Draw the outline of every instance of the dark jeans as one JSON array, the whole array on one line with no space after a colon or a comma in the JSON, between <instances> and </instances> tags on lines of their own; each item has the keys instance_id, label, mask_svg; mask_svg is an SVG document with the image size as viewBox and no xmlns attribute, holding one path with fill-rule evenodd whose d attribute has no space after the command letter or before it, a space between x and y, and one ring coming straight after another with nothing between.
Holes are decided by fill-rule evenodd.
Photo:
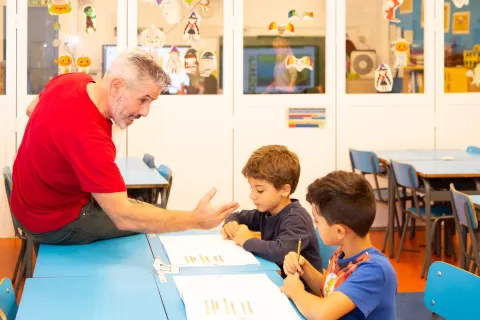
<instances>
[{"instance_id":1,"label":"dark jeans","mask_svg":"<svg viewBox=\"0 0 480 320\"><path fill-rule=\"evenodd\" d=\"M33 233L27 230L15 219L18 224L27 234L33 241L43 244L61 245L74 244L86 244L98 240L102 240L132 235L136 234L136 232L126 231L119 230L111 219L102 209L92 196L90 200L81 210L80 216L75 220L67 225L55 231L44 233Z\"/></svg>"}]
</instances>

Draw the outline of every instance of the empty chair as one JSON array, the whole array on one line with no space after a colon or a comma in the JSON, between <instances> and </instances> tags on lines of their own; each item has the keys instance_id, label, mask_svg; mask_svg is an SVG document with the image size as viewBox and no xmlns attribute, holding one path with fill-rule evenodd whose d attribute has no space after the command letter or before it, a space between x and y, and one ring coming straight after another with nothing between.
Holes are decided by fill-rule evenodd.
<instances>
[{"instance_id":1,"label":"empty chair","mask_svg":"<svg viewBox=\"0 0 480 320\"><path fill-rule=\"evenodd\" d=\"M161 196L161 207L165 209L167 208L169 198L171 189L172 188L173 180L172 170L167 166L162 164L157 169L160 174L164 178L168 181L168 185L162 188L160 188L159 192ZM158 194L157 192L157 197L155 203L159 202L158 201Z\"/></svg>"},{"instance_id":2,"label":"empty chair","mask_svg":"<svg viewBox=\"0 0 480 320\"><path fill-rule=\"evenodd\" d=\"M0 320L14 320L17 314L18 306L16 302L16 296L14 291L12 287L12 283L9 278L4 278L0 280Z\"/></svg>"},{"instance_id":3,"label":"empty chair","mask_svg":"<svg viewBox=\"0 0 480 320\"><path fill-rule=\"evenodd\" d=\"M374 152L349 149L349 153L353 173L357 170L363 175L371 174L373 176L375 185L374 189L377 201L387 203L388 199L388 188L380 188L378 180L378 176L386 177L387 173L387 169L384 164L380 164L378 158Z\"/></svg>"},{"instance_id":4,"label":"empty chair","mask_svg":"<svg viewBox=\"0 0 480 320\"><path fill-rule=\"evenodd\" d=\"M442 262L433 262L429 269L424 298L424 302L428 309L434 313L433 319L438 319L438 316L450 320L479 319L479 314L476 305L480 298L480 278L473 274L449 264Z\"/></svg>"},{"instance_id":5,"label":"empty chair","mask_svg":"<svg viewBox=\"0 0 480 320\"><path fill-rule=\"evenodd\" d=\"M459 236L461 255L462 259L466 259L466 263L464 267L472 272L474 272L476 268L480 274L480 259L477 239L476 235L478 228L478 221L475 208L470 198L467 194L457 191L452 183L450 186L450 194L453 211L454 216ZM468 238L470 238L470 248L467 248ZM471 270L468 266L472 263Z\"/></svg>"},{"instance_id":6,"label":"empty chair","mask_svg":"<svg viewBox=\"0 0 480 320\"><path fill-rule=\"evenodd\" d=\"M474 146L468 146L466 150L469 153L480 154L480 147Z\"/></svg>"},{"instance_id":7,"label":"empty chair","mask_svg":"<svg viewBox=\"0 0 480 320\"><path fill-rule=\"evenodd\" d=\"M16 222L16 220L13 216L13 214L10 209L13 224L16 237L20 238L22 242L20 251L17 260L13 275L12 280L15 284L16 290L18 292L20 284L23 278L23 276L28 277L32 277L32 266L33 262L32 253L33 248L38 254L38 248L39 244L32 241ZM8 202L10 205L10 197L13 186L12 179L11 171L9 167L5 167L2 171Z\"/></svg>"},{"instance_id":8,"label":"empty chair","mask_svg":"<svg viewBox=\"0 0 480 320\"><path fill-rule=\"evenodd\" d=\"M423 277L430 263L431 253L431 248L436 230L437 224L441 221L453 220L453 215L451 210L448 206L438 205L431 205L430 216L427 216L425 205L420 205L420 201L418 191L420 185L415 168L412 165L398 162L391 160L391 165L394 187L398 192L398 187L402 187L409 190L413 199L413 206L406 209L406 220L403 224L402 234L399 248L397 254L396 261L399 261L408 225L411 219L419 219L425 222L430 219L430 230L427 230L426 235L426 251L424 265L421 275Z\"/></svg>"}]
</instances>

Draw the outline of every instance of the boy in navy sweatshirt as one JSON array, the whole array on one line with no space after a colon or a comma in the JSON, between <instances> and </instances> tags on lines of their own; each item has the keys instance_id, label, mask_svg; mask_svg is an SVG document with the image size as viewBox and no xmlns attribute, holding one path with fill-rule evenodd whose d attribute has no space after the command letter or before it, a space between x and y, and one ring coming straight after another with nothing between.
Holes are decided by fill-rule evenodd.
<instances>
[{"instance_id":1,"label":"boy in navy sweatshirt","mask_svg":"<svg viewBox=\"0 0 480 320\"><path fill-rule=\"evenodd\" d=\"M275 145L261 147L252 154L242 171L251 187L250 197L254 203L257 209L240 211L229 216L225 221L222 231L223 236L233 240L245 249L263 258L274 262L281 267L286 254L291 251L297 251L299 239L301 239L301 255L307 258L317 270L323 271L319 250L319 246L314 227L312 218L296 199L291 199L290 195L294 192L298 184L300 173L300 163L296 154L288 150L285 146ZM255 237L251 231L261 231L261 240Z\"/></svg>"}]
</instances>

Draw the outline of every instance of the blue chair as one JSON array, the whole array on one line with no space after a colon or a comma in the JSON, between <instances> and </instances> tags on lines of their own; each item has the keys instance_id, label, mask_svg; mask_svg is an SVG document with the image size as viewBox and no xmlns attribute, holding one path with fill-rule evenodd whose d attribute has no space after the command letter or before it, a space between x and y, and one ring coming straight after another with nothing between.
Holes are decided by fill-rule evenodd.
<instances>
[{"instance_id":1,"label":"blue chair","mask_svg":"<svg viewBox=\"0 0 480 320\"><path fill-rule=\"evenodd\" d=\"M318 231L318 228L315 228L316 232L317 239L319 244L321 260L323 268L327 269L329 262L330 259L339 246L330 246L325 244L321 238Z\"/></svg>"},{"instance_id":2,"label":"blue chair","mask_svg":"<svg viewBox=\"0 0 480 320\"><path fill-rule=\"evenodd\" d=\"M477 268L480 273L480 259L477 239L476 234L479 226L475 209L473 203L468 195L456 190L453 183L450 186L450 196L455 220L459 236L462 263L463 262L469 262L464 264L460 266L474 273ZM467 247L468 239L470 237L470 248ZM472 264L471 268L468 267Z\"/></svg>"},{"instance_id":3,"label":"blue chair","mask_svg":"<svg viewBox=\"0 0 480 320\"><path fill-rule=\"evenodd\" d=\"M14 291L12 287L12 283L9 278L4 278L0 280L0 320L14 320L16 317L18 309L18 306L16 302L16 296Z\"/></svg>"},{"instance_id":4,"label":"blue chair","mask_svg":"<svg viewBox=\"0 0 480 320\"><path fill-rule=\"evenodd\" d=\"M363 175L371 174L373 176L375 184L374 189L377 201L384 203L388 203L388 188L380 188L378 180L378 176L386 178L387 174L387 169L384 164L380 164L377 156L374 152L349 149L350 160L353 172L359 171Z\"/></svg>"},{"instance_id":5,"label":"blue chair","mask_svg":"<svg viewBox=\"0 0 480 320\"><path fill-rule=\"evenodd\" d=\"M408 225L411 219L419 219L425 222L430 218L431 226L431 231L426 233L430 236L426 240L426 250L424 266L421 275L423 277L430 264L431 254L431 248L439 222L444 221L453 220L454 218L450 207L441 205L431 205L431 212L430 217L426 215L425 205L420 205L418 189L420 186L416 170L412 165L398 162L391 160L391 165L394 187L397 192L397 197L399 197L398 187L402 187L409 190L413 199L413 206L406 209L406 219L403 224L402 234L399 248L397 254L396 261L399 261Z\"/></svg>"},{"instance_id":6,"label":"blue chair","mask_svg":"<svg viewBox=\"0 0 480 320\"><path fill-rule=\"evenodd\" d=\"M449 264L442 262L434 262L429 268L424 297L424 302L428 309L434 313L433 319L438 319L438 316L450 320L479 319L478 309L475 307L480 299L480 278L473 274Z\"/></svg>"},{"instance_id":7,"label":"blue chair","mask_svg":"<svg viewBox=\"0 0 480 320\"><path fill-rule=\"evenodd\" d=\"M474 146L468 146L466 150L469 153L480 154L480 147Z\"/></svg>"},{"instance_id":8,"label":"blue chair","mask_svg":"<svg viewBox=\"0 0 480 320\"><path fill-rule=\"evenodd\" d=\"M166 209L168 204L168 200L173 182L173 178L172 171L168 166L162 164L157 169L156 167L153 155L146 153L143 158L144 163L150 168L156 168L160 175L168 181L168 185L164 187L157 190L154 197L154 203L158 202L159 195L160 195L161 201L160 207Z\"/></svg>"},{"instance_id":9,"label":"blue chair","mask_svg":"<svg viewBox=\"0 0 480 320\"><path fill-rule=\"evenodd\" d=\"M16 219L13 215L13 213L10 208L10 211L16 237L21 238L21 248L19 253L14 271L14 274L12 278L12 282L15 283L16 291L18 292L20 284L24 276L28 278L32 277L33 271L32 273L33 266L32 268L33 261L32 254L32 250L35 250L38 255L39 244L32 241L30 237L24 232L18 224ZM11 171L9 167L5 167L2 171L8 202L10 206L10 198L13 186L12 177Z\"/></svg>"}]
</instances>

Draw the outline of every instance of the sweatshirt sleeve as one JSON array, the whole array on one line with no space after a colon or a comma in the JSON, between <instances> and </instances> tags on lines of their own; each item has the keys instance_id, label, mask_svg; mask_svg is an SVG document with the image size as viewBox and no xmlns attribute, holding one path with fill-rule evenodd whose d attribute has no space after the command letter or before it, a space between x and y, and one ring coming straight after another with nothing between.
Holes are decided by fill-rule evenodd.
<instances>
[{"instance_id":1,"label":"sweatshirt sleeve","mask_svg":"<svg viewBox=\"0 0 480 320\"><path fill-rule=\"evenodd\" d=\"M274 262L279 265L283 264L284 258L291 251L297 252L299 238L301 241L301 252L309 243L309 239L310 235L308 227L305 221L299 215L291 215L283 220L280 230L276 239L272 241L267 241L254 238L248 240L243 244L244 249L253 253L263 258Z\"/></svg>"},{"instance_id":2,"label":"sweatshirt sleeve","mask_svg":"<svg viewBox=\"0 0 480 320\"><path fill-rule=\"evenodd\" d=\"M225 221L224 225L228 223L228 222L235 221L239 223L239 224L243 224L247 226L251 231L260 231L260 224L262 217L263 213L261 213L257 210L242 210L242 211L231 214Z\"/></svg>"}]
</instances>

